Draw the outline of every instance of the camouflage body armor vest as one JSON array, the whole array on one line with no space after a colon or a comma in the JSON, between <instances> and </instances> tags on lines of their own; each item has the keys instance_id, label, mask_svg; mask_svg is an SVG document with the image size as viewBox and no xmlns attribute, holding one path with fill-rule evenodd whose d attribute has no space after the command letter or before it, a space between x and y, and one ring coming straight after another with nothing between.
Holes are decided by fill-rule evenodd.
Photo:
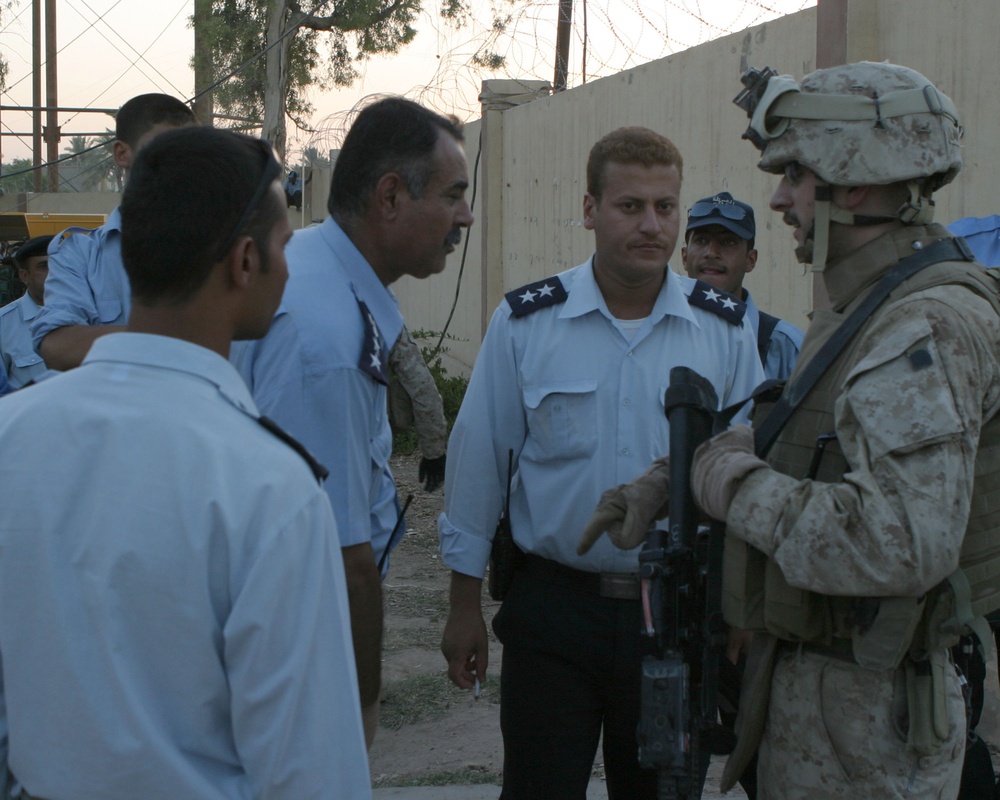
<instances>
[{"instance_id":1,"label":"camouflage body armor vest","mask_svg":"<svg viewBox=\"0 0 1000 800\"><path fill-rule=\"evenodd\" d=\"M960 569L923 597L862 598L825 596L788 585L777 564L753 547L730 535L725 540L723 609L728 624L749 630L766 631L782 640L826 646L851 643L850 651L858 665L874 669L898 668L907 653L926 654L952 646L968 629L974 629L985 647L992 640L982 616L1000 607L1000 414L983 423L977 453L970 515L960 554ZM963 285L989 301L1000 315L1000 272L961 262L948 261L929 266L896 288L844 350L789 419L766 460L777 471L799 479L807 477L817 447L817 436L834 432L834 402L850 368L854 365L863 331L888 307L903 297L939 285ZM816 335L808 337L792 379L814 355L863 296L864 292L841 314L817 311L813 323ZM829 440L814 479L825 483L840 482L850 469L835 440ZM758 425L770 408L763 405L754 413Z\"/></svg>"}]
</instances>

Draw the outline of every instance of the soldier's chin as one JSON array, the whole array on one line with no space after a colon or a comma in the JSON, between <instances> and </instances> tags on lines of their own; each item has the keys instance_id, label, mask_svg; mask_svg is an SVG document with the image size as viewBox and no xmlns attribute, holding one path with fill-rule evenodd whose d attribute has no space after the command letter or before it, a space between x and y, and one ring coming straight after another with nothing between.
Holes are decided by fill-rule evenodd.
<instances>
[{"instance_id":1,"label":"soldier's chin","mask_svg":"<svg viewBox=\"0 0 1000 800\"><path fill-rule=\"evenodd\" d=\"M800 263L811 265L814 251L814 241L810 235L802 244L795 248L795 256Z\"/></svg>"}]
</instances>

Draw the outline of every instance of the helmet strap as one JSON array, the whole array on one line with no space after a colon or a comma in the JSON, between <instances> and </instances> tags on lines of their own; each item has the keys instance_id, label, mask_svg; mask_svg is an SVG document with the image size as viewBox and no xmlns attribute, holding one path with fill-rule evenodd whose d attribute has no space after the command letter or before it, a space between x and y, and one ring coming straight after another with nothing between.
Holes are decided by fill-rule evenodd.
<instances>
[{"instance_id":1,"label":"helmet strap","mask_svg":"<svg viewBox=\"0 0 1000 800\"><path fill-rule=\"evenodd\" d=\"M901 206L897 213L897 218L907 225L923 225L930 224L933 220L935 208L935 204L931 196L923 193L921 183L915 180L906 182L909 195L908 201Z\"/></svg>"},{"instance_id":2,"label":"helmet strap","mask_svg":"<svg viewBox=\"0 0 1000 800\"><path fill-rule=\"evenodd\" d=\"M807 259L812 265L812 272L821 272L825 269L829 246L832 198L832 189L831 185L817 178L814 193L814 218L812 228L812 242L811 253ZM809 237L805 242L809 243ZM839 207L836 211L840 211Z\"/></svg>"}]
</instances>

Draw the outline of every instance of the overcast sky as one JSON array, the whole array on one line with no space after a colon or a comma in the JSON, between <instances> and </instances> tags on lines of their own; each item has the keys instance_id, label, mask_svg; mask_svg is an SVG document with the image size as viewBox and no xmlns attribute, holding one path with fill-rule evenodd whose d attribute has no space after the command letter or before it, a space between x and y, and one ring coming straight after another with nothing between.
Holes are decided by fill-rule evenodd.
<instances>
[{"instance_id":1,"label":"overcast sky","mask_svg":"<svg viewBox=\"0 0 1000 800\"><path fill-rule=\"evenodd\" d=\"M193 77L190 65L194 35L189 25L193 0L57 0L58 98L60 107L115 108L134 95L158 90L187 100L193 93ZM470 67L470 58L485 37L489 21L489 0L475 0L471 25L457 31L443 24L435 11L421 15L416 40L400 54L371 60L363 67L364 77L349 89L333 92L311 91L316 112L311 123L322 130L367 94L391 92L410 96L467 119L474 115L480 81L493 77L518 77L551 80L558 1L520 2L511 6L514 33L498 46L507 57L506 70L493 74ZM586 17L588 78L609 74L815 4L815 0L773 0L766 2L732 0L575 0L570 63L570 86L582 83L584 13ZM9 62L8 89L2 95L2 106L32 104L31 54L32 0L15 0L15 8L5 13L0 28L0 50ZM100 132L114 126L110 116L90 113L60 114L64 151L69 135ZM0 137L3 162L30 155L31 137ZM0 131L30 133L31 115L3 110L0 114ZM290 156L308 144L330 146L331 135L299 133L289 126ZM424 7L436 9L436 0L425 0Z\"/></svg>"}]
</instances>

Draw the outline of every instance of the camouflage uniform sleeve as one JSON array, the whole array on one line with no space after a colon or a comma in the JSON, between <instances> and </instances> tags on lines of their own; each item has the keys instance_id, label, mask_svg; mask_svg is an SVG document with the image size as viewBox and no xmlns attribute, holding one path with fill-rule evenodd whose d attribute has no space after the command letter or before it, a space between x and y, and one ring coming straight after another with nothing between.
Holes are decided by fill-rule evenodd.
<instances>
[{"instance_id":1,"label":"camouflage uniform sleeve","mask_svg":"<svg viewBox=\"0 0 1000 800\"><path fill-rule=\"evenodd\" d=\"M432 376L419 348L405 326L390 353L390 368L411 402L413 422L421 452L426 459L435 459L445 454L447 443L447 431L442 399Z\"/></svg>"},{"instance_id":2,"label":"camouflage uniform sleeve","mask_svg":"<svg viewBox=\"0 0 1000 800\"><path fill-rule=\"evenodd\" d=\"M982 424L995 413L1000 402L1000 322L987 301L962 288L942 286L913 295L886 309L860 342L858 355L835 405L835 423L840 445L851 468L840 483L822 483L785 475L769 469L756 470L741 484L727 515L728 530L774 558L791 585L826 594L853 596L920 595L956 569L970 507L977 442Z\"/></svg>"}]
</instances>

